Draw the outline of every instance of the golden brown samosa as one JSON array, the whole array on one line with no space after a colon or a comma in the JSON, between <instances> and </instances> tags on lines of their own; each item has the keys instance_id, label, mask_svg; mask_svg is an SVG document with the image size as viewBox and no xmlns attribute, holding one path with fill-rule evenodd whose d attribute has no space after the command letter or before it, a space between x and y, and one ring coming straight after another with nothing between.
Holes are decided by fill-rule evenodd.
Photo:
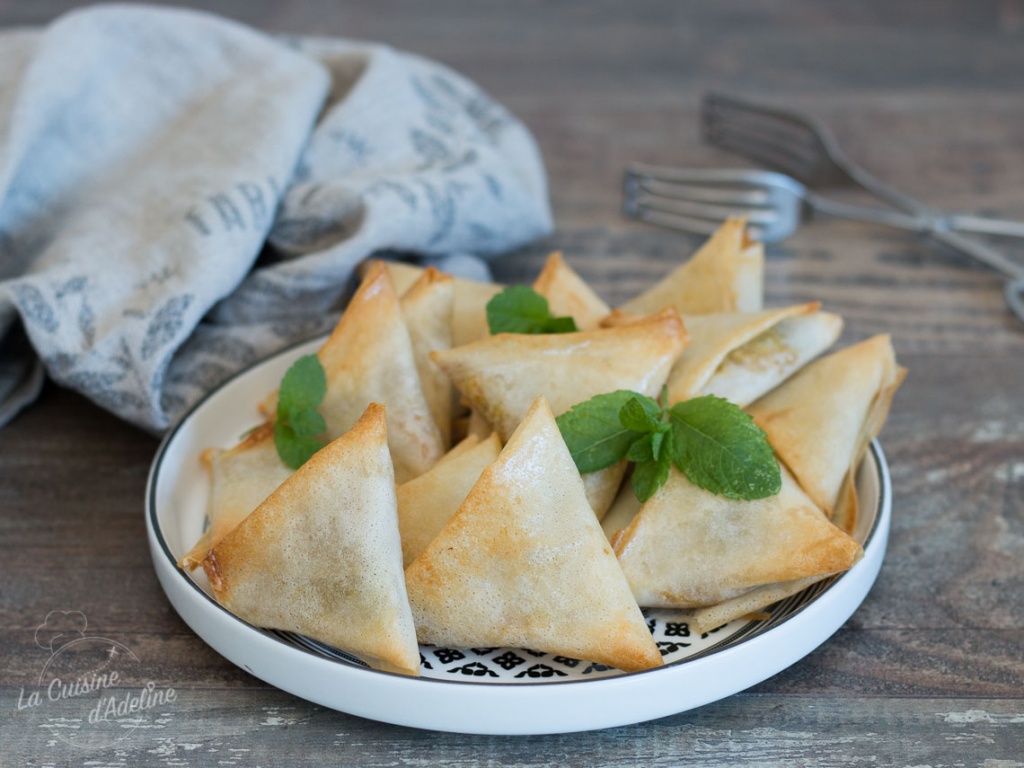
<instances>
[{"instance_id":1,"label":"golden brown samosa","mask_svg":"<svg viewBox=\"0 0 1024 768\"><path fill-rule=\"evenodd\" d=\"M848 569L864 554L856 541L832 524L783 468L780 493L754 501L734 501L699 488L673 466L667 482L643 506L630 525L612 538L615 550L637 602L644 607L685 608L715 605L766 585L831 574Z\"/></svg>"},{"instance_id":2,"label":"golden brown samosa","mask_svg":"<svg viewBox=\"0 0 1024 768\"><path fill-rule=\"evenodd\" d=\"M484 469L496 460L501 450L501 442L493 432L488 439L481 441L474 436L470 437L466 448L456 448L430 470L422 475L397 487L398 511L404 565L408 566L426 547L440 531L462 503Z\"/></svg>"},{"instance_id":3,"label":"golden brown samosa","mask_svg":"<svg viewBox=\"0 0 1024 768\"><path fill-rule=\"evenodd\" d=\"M454 297L452 323L453 346L459 346L489 335L489 329L486 317L486 305L493 296L503 290L504 286L494 283L481 282L464 278L454 277ZM389 261L385 263L401 296L420 276L425 269L409 264Z\"/></svg>"},{"instance_id":4,"label":"golden brown samosa","mask_svg":"<svg viewBox=\"0 0 1024 768\"><path fill-rule=\"evenodd\" d=\"M640 511L642 504L637 497L631 483L627 480L622 485L606 514L600 521L607 538L612 541L617 533L627 527Z\"/></svg>"},{"instance_id":5,"label":"golden brown samosa","mask_svg":"<svg viewBox=\"0 0 1024 768\"><path fill-rule=\"evenodd\" d=\"M657 397L673 363L686 345L687 336L681 320L674 310L665 311L621 327L561 334L498 334L461 347L432 354L432 358L447 373L470 406L490 424L503 440L507 440L537 397L543 395L555 413L560 414L591 397L623 389ZM616 493L626 466L624 461L600 471L587 474L584 478L592 508L599 518L603 516Z\"/></svg>"},{"instance_id":6,"label":"golden brown samosa","mask_svg":"<svg viewBox=\"0 0 1024 768\"><path fill-rule=\"evenodd\" d=\"M632 390L657 397L670 368L686 345L687 333L677 313L668 310L622 327L569 333L533 335L502 333L450 350L435 352L430 356L448 375L473 410L479 412L504 440L508 439L538 396L544 395L556 415L591 397L621 389Z\"/></svg>"},{"instance_id":7,"label":"golden brown samosa","mask_svg":"<svg viewBox=\"0 0 1024 768\"><path fill-rule=\"evenodd\" d=\"M198 567L208 551L245 518L284 481L293 473L279 458L274 441L272 424L266 423L254 429L236 446L228 450L210 449L203 451L201 458L210 472L211 488L207 511L208 527L194 547L179 560L178 566L191 571Z\"/></svg>"},{"instance_id":8,"label":"golden brown samosa","mask_svg":"<svg viewBox=\"0 0 1024 768\"><path fill-rule=\"evenodd\" d=\"M257 626L296 632L352 653L377 669L419 675L419 653L403 575L392 462L388 448L384 406L373 402L351 430L316 453L229 534L210 550L202 563L217 600L237 616Z\"/></svg>"},{"instance_id":9,"label":"golden brown samosa","mask_svg":"<svg viewBox=\"0 0 1024 768\"><path fill-rule=\"evenodd\" d=\"M682 315L695 315L727 311L758 311L762 308L764 256L762 244L747 238L745 219L729 218L722 225L688 261L670 273L658 283L619 307L620 312L633 316L648 315L669 307L676 309Z\"/></svg>"},{"instance_id":10,"label":"golden brown samosa","mask_svg":"<svg viewBox=\"0 0 1024 768\"><path fill-rule=\"evenodd\" d=\"M429 266L414 284L401 296L400 303L412 344L414 358L425 398L440 432L445 449L451 445L452 413L454 390L448 377L429 358L429 352L439 349L449 349L452 345L451 321L453 312L454 279Z\"/></svg>"},{"instance_id":11,"label":"golden brown samosa","mask_svg":"<svg viewBox=\"0 0 1024 768\"><path fill-rule=\"evenodd\" d=\"M761 620L770 618L770 613L765 612L764 609L809 587L814 584L836 574L822 574L786 582L766 585L715 605L690 609L678 613L678 619L685 621L692 634L703 634L736 619Z\"/></svg>"},{"instance_id":12,"label":"golden brown samosa","mask_svg":"<svg viewBox=\"0 0 1024 768\"><path fill-rule=\"evenodd\" d=\"M839 527L848 532L854 531L857 515L855 473L871 440L879 433L887 416L894 395L906 372L897 363L889 335L879 335L824 357L808 365L789 380L747 408L757 424L765 431L774 450L812 500L828 514Z\"/></svg>"},{"instance_id":13,"label":"golden brown samosa","mask_svg":"<svg viewBox=\"0 0 1024 768\"><path fill-rule=\"evenodd\" d=\"M589 330L599 327L601 320L611 311L608 306L565 261L560 251L555 251L550 254L541 272L533 284L534 290L547 299L550 312L557 317L569 316L573 318L579 330Z\"/></svg>"},{"instance_id":14,"label":"golden brown samosa","mask_svg":"<svg viewBox=\"0 0 1024 768\"><path fill-rule=\"evenodd\" d=\"M474 434L467 435L442 456L440 460L434 465L434 468L460 455L464 452L472 448L480 442L480 437Z\"/></svg>"},{"instance_id":15,"label":"golden brown samosa","mask_svg":"<svg viewBox=\"0 0 1024 768\"><path fill-rule=\"evenodd\" d=\"M836 315L820 311L818 301L805 304L753 313L715 313L683 318L692 340L669 374L667 386L670 403L708 394L723 397L740 406L746 406L778 385L834 343L842 329L842 320Z\"/></svg>"},{"instance_id":16,"label":"golden brown samosa","mask_svg":"<svg viewBox=\"0 0 1024 768\"><path fill-rule=\"evenodd\" d=\"M428 470L444 453L443 440L426 400L420 380L411 340L394 287L383 264L377 261L370 267L337 326L317 354L327 375L327 392L319 409L327 424L327 439L334 439L350 429L370 402L384 402L388 409L387 430L397 480L402 483Z\"/></svg>"},{"instance_id":17,"label":"golden brown samosa","mask_svg":"<svg viewBox=\"0 0 1024 768\"><path fill-rule=\"evenodd\" d=\"M485 470L458 511L439 534L406 571L409 597L420 642L457 647L514 646L595 661L629 671L661 666L662 659L611 550L587 502L582 483L547 403L539 397L496 461Z\"/></svg>"},{"instance_id":18,"label":"golden brown samosa","mask_svg":"<svg viewBox=\"0 0 1024 768\"><path fill-rule=\"evenodd\" d=\"M423 275L425 268L411 264L395 261L383 261L395 287L396 293L402 297ZM366 275L378 260L374 259L368 259L360 264L358 271L360 279L365 279Z\"/></svg>"}]
</instances>

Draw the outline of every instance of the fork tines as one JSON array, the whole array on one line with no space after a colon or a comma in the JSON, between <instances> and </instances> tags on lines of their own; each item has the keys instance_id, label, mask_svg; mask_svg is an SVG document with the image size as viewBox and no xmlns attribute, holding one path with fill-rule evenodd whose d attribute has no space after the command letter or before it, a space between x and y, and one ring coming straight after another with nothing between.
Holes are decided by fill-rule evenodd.
<instances>
[{"instance_id":1,"label":"fork tines","mask_svg":"<svg viewBox=\"0 0 1024 768\"><path fill-rule=\"evenodd\" d=\"M759 226L773 223L777 217L768 192L742 177L750 172L674 168L635 163L628 167L624 181L624 213L631 218L698 234L711 235L728 217L745 216L753 236L757 237Z\"/></svg>"},{"instance_id":2,"label":"fork tines","mask_svg":"<svg viewBox=\"0 0 1024 768\"><path fill-rule=\"evenodd\" d=\"M716 93L710 93L705 96L702 107L701 120L703 137L710 143L754 160L789 175L810 186L840 182L845 178L845 174L835 168L829 157L829 152L836 149L826 145L823 130L808 119L790 112L760 105Z\"/></svg>"}]
</instances>

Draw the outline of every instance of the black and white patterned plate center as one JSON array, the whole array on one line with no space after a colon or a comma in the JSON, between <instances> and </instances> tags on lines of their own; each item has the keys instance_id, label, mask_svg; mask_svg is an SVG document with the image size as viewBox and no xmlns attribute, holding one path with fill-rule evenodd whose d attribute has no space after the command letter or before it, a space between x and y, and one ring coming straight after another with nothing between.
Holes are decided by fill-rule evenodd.
<instances>
[{"instance_id":1,"label":"black and white patterned plate center","mask_svg":"<svg viewBox=\"0 0 1024 768\"><path fill-rule=\"evenodd\" d=\"M420 645L420 677L463 682L500 683L522 683L555 682L613 677L624 674L621 670L599 663L533 650L491 647L471 648L448 648ZM799 610L826 589L833 579L827 579L769 608L770 618L758 621L737 620L709 632L700 634L693 634L680 611L649 609L644 611L644 617L666 664L680 662L718 650L765 631ZM274 631L273 635L302 648L340 662L366 666L363 662L348 653L295 633Z\"/></svg>"}]
</instances>

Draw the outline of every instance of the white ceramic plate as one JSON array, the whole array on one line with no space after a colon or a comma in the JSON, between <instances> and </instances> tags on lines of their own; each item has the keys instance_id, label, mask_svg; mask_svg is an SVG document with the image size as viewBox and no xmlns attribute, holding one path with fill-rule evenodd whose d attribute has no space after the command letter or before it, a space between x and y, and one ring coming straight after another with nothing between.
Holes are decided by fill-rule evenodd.
<instances>
[{"instance_id":1,"label":"white ceramic plate","mask_svg":"<svg viewBox=\"0 0 1024 768\"><path fill-rule=\"evenodd\" d=\"M758 622L735 621L705 636L693 636L671 611L644 611L667 665L657 669L629 674L584 661L516 649L443 649L421 646L423 661L420 679L374 671L342 653L299 636L259 629L237 618L214 602L201 571L192 577L176 568L176 559L191 547L203 531L209 482L198 456L205 447L229 447L260 419L255 405L278 385L286 369L298 356L316 351L324 340L318 339L286 350L238 375L210 394L164 439L153 461L147 485L146 516L151 553L159 580L174 608L204 641L234 663L271 684L318 704L372 719L428 729L485 734L542 734L597 729L644 721L694 708L748 688L793 664L829 638L861 604L875 580L884 557L891 516L890 478L882 449L874 442L858 474L858 494L864 510L856 536L864 545L865 557L846 574L817 584L775 606L770 619Z\"/></svg>"}]
</instances>

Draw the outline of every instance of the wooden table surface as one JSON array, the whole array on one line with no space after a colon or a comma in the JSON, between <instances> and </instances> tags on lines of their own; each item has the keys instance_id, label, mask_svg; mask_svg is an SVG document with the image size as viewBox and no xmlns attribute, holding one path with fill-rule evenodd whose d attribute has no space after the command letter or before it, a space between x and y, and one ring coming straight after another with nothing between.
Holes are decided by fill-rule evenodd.
<instances>
[{"instance_id":1,"label":"wooden table surface","mask_svg":"<svg viewBox=\"0 0 1024 768\"><path fill-rule=\"evenodd\" d=\"M962 257L914 237L848 222L814 221L785 243L768 248L766 287L769 306L818 298L846 318L844 344L887 331L909 373L882 437L895 485L893 528L885 563L873 591L846 625L804 660L751 689L699 709L646 723L597 732L527 738L432 733L368 721L307 703L247 675L206 646L176 615L156 582L145 537L142 490L157 442L74 394L48 383L41 399L0 433L0 765L367 765L563 765L838 766L843 765L1024 766L1024 328L1004 309L1001 278ZM556 247L612 303L651 283L697 245L695 238L626 221L618 214L620 172L633 159L709 167L746 165L742 160L702 144L696 123L700 94L711 87L768 99L815 114L832 128L849 154L890 183L939 207L1024 219L1024 2L728 2L553 3L245 2L212 4L219 12L271 31L331 34L382 41L441 60L477 81L531 126L546 158L557 231L553 236L495 263L498 279L530 281L548 250ZM107 750L83 751L49 735L60 706L30 708L18 702L37 682L46 655L35 643L35 629L52 609L82 611L92 632L130 647L156 683L178 694L156 719ZM45 23L73 3L0 0L0 24ZM1004 241L1005 250L1024 262L1024 244Z\"/></svg>"}]
</instances>

